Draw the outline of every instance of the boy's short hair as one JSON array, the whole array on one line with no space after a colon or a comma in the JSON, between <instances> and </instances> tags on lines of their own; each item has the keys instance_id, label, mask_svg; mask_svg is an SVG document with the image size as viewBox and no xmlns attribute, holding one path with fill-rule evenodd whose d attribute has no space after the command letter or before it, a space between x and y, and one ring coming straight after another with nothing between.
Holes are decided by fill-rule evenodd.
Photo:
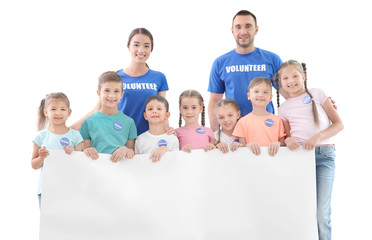
<instances>
[{"instance_id":1,"label":"boy's short hair","mask_svg":"<svg viewBox=\"0 0 372 240\"><path fill-rule=\"evenodd\" d=\"M101 90L102 84L106 83L107 82L114 82L121 83L121 89L123 88L123 84L122 80L120 76L117 72L113 71L108 71L101 74L98 79L98 90Z\"/></svg>"},{"instance_id":2,"label":"boy's short hair","mask_svg":"<svg viewBox=\"0 0 372 240\"><path fill-rule=\"evenodd\" d=\"M252 88L259 84L263 83L263 82L269 85L270 85L271 88L272 84L270 80L268 78L264 77L257 77L253 79L250 83L248 87L248 91Z\"/></svg>"},{"instance_id":3,"label":"boy's short hair","mask_svg":"<svg viewBox=\"0 0 372 240\"><path fill-rule=\"evenodd\" d=\"M166 108L166 112L169 112L169 104L167 100L165 100L167 99L159 95L154 95L152 96L151 96L146 100L145 105L145 110L146 112L146 108L147 104L153 100L155 100L164 104Z\"/></svg>"}]
</instances>

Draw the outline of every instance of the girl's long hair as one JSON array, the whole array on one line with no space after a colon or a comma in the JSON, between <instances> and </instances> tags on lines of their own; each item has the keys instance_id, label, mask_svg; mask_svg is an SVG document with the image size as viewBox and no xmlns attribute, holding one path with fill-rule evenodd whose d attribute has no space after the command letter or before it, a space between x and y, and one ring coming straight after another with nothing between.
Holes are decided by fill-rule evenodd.
<instances>
[{"instance_id":1,"label":"girl's long hair","mask_svg":"<svg viewBox=\"0 0 372 240\"><path fill-rule=\"evenodd\" d=\"M299 72L304 74L305 77L304 82L304 88L307 94L310 96L312 104L312 109L314 121L317 126L319 126L319 119L318 112L316 107L316 103L313 101L313 97L309 90L308 91L307 82L307 71L306 64L304 63L300 63L297 61L293 60L289 60L289 61L282 63L277 74L274 77L275 82L277 87L277 99L278 109L280 106L280 97L279 93L280 83L280 70L288 66L292 65L296 67Z\"/></svg>"},{"instance_id":2,"label":"girl's long hair","mask_svg":"<svg viewBox=\"0 0 372 240\"><path fill-rule=\"evenodd\" d=\"M183 98L190 97L194 97L198 99L199 101L199 103L202 107L202 111L201 115L202 119L201 120L201 125L204 126L205 126L205 110L204 101L202 96L198 91L194 90L187 90L183 92L182 92L179 98L179 106L181 106L181 102ZM179 127L183 126L182 125L182 116L180 112L179 123Z\"/></svg>"},{"instance_id":3,"label":"girl's long hair","mask_svg":"<svg viewBox=\"0 0 372 240\"><path fill-rule=\"evenodd\" d=\"M70 103L68 98L64 93L60 92L57 92L53 93L47 94L45 98L41 100L38 110L38 117L37 128L39 131L45 128L47 123L47 119L44 113L44 108L45 110L48 106L51 100L55 100L60 99L65 101L69 108L70 108Z\"/></svg>"}]
</instances>

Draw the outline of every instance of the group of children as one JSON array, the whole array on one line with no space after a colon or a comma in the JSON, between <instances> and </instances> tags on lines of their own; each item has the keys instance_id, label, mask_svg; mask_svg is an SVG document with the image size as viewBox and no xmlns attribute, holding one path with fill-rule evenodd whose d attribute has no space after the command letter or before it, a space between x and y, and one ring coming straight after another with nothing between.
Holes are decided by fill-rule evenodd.
<instances>
[{"instance_id":1,"label":"group of children","mask_svg":"<svg viewBox=\"0 0 372 240\"><path fill-rule=\"evenodd\" d=\"M330 98L319 89L308 90L307 86L305 65L294 61L284 62L275 78L277 93L279 116L269 113L266 109L267 104L272 100L272 85L269 79L262 77L257 77L250 82L248 89L247 98L251 101L253 109L251 113L241 118L238 104L232 99L223 99L216 104L215 111L219 125L218 131L214 132L209 128L205 126L205 110L203 98L197 90L187 90L180 95L179 102L180 115L179 128L175 130L167 128L168 119L170 115L168 102L163 96L155 95L146 100L144 116L149 124L149 130L137 137L136 127L133 120L118 110L117 106L123 95L123 84L119 75L115 72L105 72L100 76L97 93L100 99L101 107L99 111L85 119L80 132L66 127L66 121L71 113L67 96L62 93L53 93L46 96L42 101L39 108L39 132L34 141L34 147L32 161L32 167L36 169L42 167L44 160L48 154L48 149L64 149L68 155L73 151L83 151L92 159L98 159L98 153L105 153L112 154L111 161L116 162L126 158L131 158L136 154L151 154L150 158L155 162L160 160L161 156L167 151L180 150L190 153L192 149L203 149L207 151L217 148L224 153L246 146L256 155L261 154L261 146L268 147L269 156L274 156L282 145L292 150L296 149L302 145L306 149L311 149L320 144L331 144L330 137L342 130L342 122L332 105ZM289 97L283 105L279 105L279 89L280 85L285 90ZM184 119L185 125L181 126ZM200 115L202 119L199 125ZM45 126L48 121L48 127Z\"/></svg>"},{"instance_id":2,"label":"group of children","mask_svg":"<svg viewBox=\"0 0 372 240\"><path fill-rule=\"evenodd\" d=\"M85 119L79 132L66 126L66 121L71 113L68 98L62 93L53 93L48 95L42 101L39 108L39 131L34 141L32 161L32 168L37 169L42 168L44 160L49 154L48 150L63 149L68 155L73 151L84 151L91 159L97 159L100 153L106 153L111 154L111 161L116 162L126 158L131 158L136 154L150 154L150 159L154 162L158 162L167 151L180 150L188 152L194 149L203 149L207 151L217 148L224 153L236 150L241 147L249 147L254 154L260 155L262 146L268 147L269 156L274 156L279 150L281 146L287 146L291 151L301 147L309 150L316 149L317 170L321 171L322 158L334 159L334 146L331 138L343 129L343 124L328 95L319 89L307 89L306 65L295 61L288 61L283 63L275 77L278 105L278 116L268 112L265 108L272 99L272 86L271 81L263 77L256 78L251 81L248 88L247 98L252 102L253 111L240 119L240 110L238 105L233 99L223 99L216 104L215 112L219 125L218 131L214 132L209 128L205 126L205 108L201 94L194 90L187 90L180 95L179 102L180 117L179 128L175 129L168 127L169 105L164 97L157 95L149 97L146 102L144 116L149 124L149 130L138 136L134 121L116 108L123 95L123 83L119 75L115 72L105 72L99 77L98 94L101 104L100 110ZM280 87L286 92L287 98L283 105L279 105L279 91ZM332 183L323 184L317 175L317 183L324 185L317 185L319 195L320 189L332 187ZM330 214L318 211L318 215L325 216ZM318 196L318 206L322 200L322 197ZM329 224L329 220L325 219L323 224ZM322 204L330 207L329 202ZM39 202L41 189L39 186ZM331 188L324 191L331 192ZM330 170L333 175L334 168ZM331 211L327 208L323 211Z\"/></svg>"}]
</instances>

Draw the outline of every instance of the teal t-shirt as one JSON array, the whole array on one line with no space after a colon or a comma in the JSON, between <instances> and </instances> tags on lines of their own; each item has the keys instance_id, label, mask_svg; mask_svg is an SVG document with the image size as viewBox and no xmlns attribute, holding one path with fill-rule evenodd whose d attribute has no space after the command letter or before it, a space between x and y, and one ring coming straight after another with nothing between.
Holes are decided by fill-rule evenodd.
<instances>
[{"instance_id":1,"label":"teal t-shirt","mask_svg":"<svg viewBox=\"0 0 372 240\"><path fill-rule=\"evenodd\" d=\"M98 111L85 119L80 130L81 135L84 140L91 140L91 147L93 147L100 153L104 153L111 154L120 147L125 146L126 142L129 140L135 139L137 136L137 132L135 124L133 119L121 112L113 115L107 115Z\"/></svg>"}]
</instances>

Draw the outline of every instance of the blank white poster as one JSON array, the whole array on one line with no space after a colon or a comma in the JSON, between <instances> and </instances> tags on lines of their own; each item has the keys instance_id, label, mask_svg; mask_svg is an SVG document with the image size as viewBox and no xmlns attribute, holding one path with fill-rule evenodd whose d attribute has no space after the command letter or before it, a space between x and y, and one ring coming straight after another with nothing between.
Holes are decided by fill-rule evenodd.
<instances>
[{"instance_id":1,"label":"blank white poster","mask_svg":"<svg viewBox=\"0 0 372 240\"><path fill-rule=\"evenodd\" d=\"M242 148L235 152L224 154L217 149L207 153L202 150L195 150L191 153L179 152L167 152L159 163L152 163L147 155L137 155L132 159L125 159L117 163L112 163L109 159L110 155L100 153L100 158L94 162L79 151L68 155L61 151L52 151L49 157L45 160L44 169L40 232L40 240L102 240L114 240L118 239L139 240L238 240L242 239L269 240L277 239L294 240L317 240L316 204L315 161L314 152L302 150L292 151L282 147L276 157L270 157L267 153L267 149L263 147L261 155L255 157L248 148Z\"/></svg>"}]
</instances>

